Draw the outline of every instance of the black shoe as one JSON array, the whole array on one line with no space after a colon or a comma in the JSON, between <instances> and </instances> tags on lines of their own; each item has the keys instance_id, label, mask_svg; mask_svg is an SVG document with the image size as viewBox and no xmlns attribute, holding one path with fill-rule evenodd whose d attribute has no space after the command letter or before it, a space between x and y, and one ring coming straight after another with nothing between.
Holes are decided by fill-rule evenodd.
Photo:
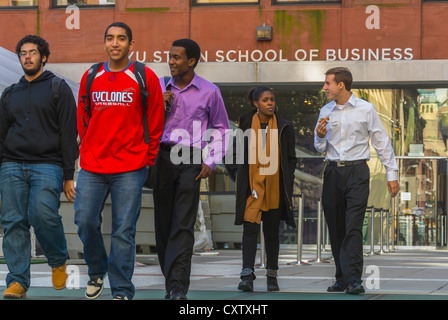
<instances>
[{"instance_id":1,"label":"black shoe","mask_svg":"<svg viewBox=\"0 0 448 320\"><path fill-rule=\"evenodd\" d=\"M355 281L353 281L347 285L345 292L348 294L360 294L365 292L365 290L363 286L359 283Z\"/></svg>"},{"instance_id":2,"label":"black shoe","mask_svg":"<svg viewBox=\"0 0 448 320\"><path fill-rule=\"evenodd\" d=\"M176 287L172 289L170 293L170 300L187 300L187 298L185 294L180 288Z\"/></svg>"},{"instance_id":3,"label":"black shoe","mask_svg":"<svg viewBox=\"0 0 448 320\"><path fill-rule=\"evenodd\" d=\"M245 292L253 292L253 282L256 278L255 274L254 274L252 269L248 268L244 268L240 273L240 277L242 280L239 284L237 289Z\"/></svg>"},{"instance_id":4,"label":"black shoe","mask_svg":"<svg viewBox=\"0 0 448 320\"><path fill-rule=\"evenodd\" d=\"M268 276L267 279L267 290L271 292L274 291L278 291L280 290L278 285L277 278L278 277L272 277Z\"/></svg>"},{"instance_id":5,"label":"black shoe","mask_svg":"<svg viewBox=\"0 0 448 320\"><path fill-rule=\"evenodd\" d=\"M271 269L266 269L267 285L267 290L271 292L274 291L278 291L280 290L278 285L277 278L277 270Z\"/></svg>"},{"instance_id":6,"label":"black shoe","mask_svg":"<svg viewBox=\"0 0 448 320\"><path fill-rule=\"evenodd\" d=\"M341 281L335 281L332 285L327 288L327 292L344 292L344 291L346 287Z\"/></svg>"},{"instance_id":7,"label":"black shoe","mask_svg":"<svg viewBox=\"0 0 448 320\"><path fill-rule=\"evenodd\" d=\"M242 281L240 282L238 286L238 290L240 290L246 292L253 292L253 280L252 276L245 276L247 277L242 277Z\"/></svg>"}]
</instances>

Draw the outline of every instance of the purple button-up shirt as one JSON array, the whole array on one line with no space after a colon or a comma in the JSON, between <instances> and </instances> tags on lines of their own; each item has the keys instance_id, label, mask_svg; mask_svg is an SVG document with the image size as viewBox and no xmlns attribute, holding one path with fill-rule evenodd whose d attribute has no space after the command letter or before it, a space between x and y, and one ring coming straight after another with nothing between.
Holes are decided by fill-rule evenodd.
<instances>
[{"instance_id":1,"label":"purple button-up shirt","mask_svg":"<svg viewBox=\"0 0 448 320\"><path fill-rule=\"evenodd\" d=\"M174 93L174 98L171 104L171 110L165 120L165 128L163 133L161 142L166 144L173 145L190 146L201 149L208 145L208 151L203 163L213 169L216 163L220 162L224 156L228 142L226 136L229 132L229 122L226 110L219 88L214 84L195 74L193 79L190 84L181 90L174 84L174 80L172 77L166 86L163 77L159 80L164 93L167 88Z\"/></svg>"}]
</instances>

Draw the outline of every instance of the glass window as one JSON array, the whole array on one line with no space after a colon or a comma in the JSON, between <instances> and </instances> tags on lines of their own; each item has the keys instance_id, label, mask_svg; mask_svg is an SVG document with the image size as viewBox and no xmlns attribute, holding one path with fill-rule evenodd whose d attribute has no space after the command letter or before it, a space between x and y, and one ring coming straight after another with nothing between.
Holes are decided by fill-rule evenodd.
<instances>
[{"instance_id":1,"label":"glass window","mask_svg":"<svg viewBox=\"0 0 448 320\"><path fill-rule=\"evenodd\" d=\"M444 182L446 179L446 159L441 159L410 157L405 157L397 160L400 170L400 198L398 204L398 220L396 234L396 243L399 245L418 246L439 245L445 245L444 225L446 217L446 205L444 198L446 191L444 187Z\"/></svg>"},{"instance_id":2,"label":"glass window","mask_svg":"<svg viewBox=\"0 0 448 320\"><path fill-rule=\"evenodd\" d=\"M53 7L58 7L70 5L76 5L81 7L86 6L111 6L115 5L115 0L52 0L53 2Z\"/></svg>"},{"instance_id":3,"label":"glass window","mask_svg":"<svg viewBox=\"0 0 448 320\"><path fill-rule=\"evenodd\" d=\"M371 157L368 163L370 171L370 190L369 207L374 206L374 244L378 246L380 239L380 222L385 228L392 228L391 240L394 244L410 246L446 245L447 233L445 228L448 209L446 174L448 167L448 88L429 88L407 87L398 89L386 88L367 88L359 87L352 90L355 96L373 103L394 147L397 158L400 191L392 214L390 196L387 190L385 170L373 147L371 147ZM266 84L273 88L279 115L291 121L296 133L296 153L298 160L295 174L294 195L302 193L306 196L303 228L303 244L316 244L317 214L317 200L321 197L323 171L325 167L324 156L315 150L313 141L316 122L321 107L328 102L319 86L307 86ZM251 85L220 85L232 129L237 127L238 117L250 109L247 97ZM210 181L210 192L228 192L234 190L234 184L228 177L224 165L215 166L214 177ZM283 224L280 228L281 243L294 244L296 232ZM363 242L366 246L371 240L370 227L371 223L370 210L368 210L363 231ZM298 204L298 197L293 197L293 210L297 216ZM390 220L386 221L386 212Z\"/></svg>"},{"instance_id":4,"label":"glass window","mask_svg":"<svg viewBox=\"0 0 448 320\"><path fill-rule=\"evenodd\" d=\"M38 6L38 0L0 0L0 7L29 7Z\"/></svg>"},{"instance_id":5,"label":"glass window","mask_svg":"<svg viewBox=\"0 0 448 320\"><path fill-rule=\"evenodd\" d=\"M273 0L273 4L304 4L326 2L339 3L342 1L340 0Z\"/></svg>"},{"instance_id":6,"label":"glass window","mask_svg":"<svg viewBox=\"0 0 448 320\"><path fill-rule=\"evenodd\" d=\"M259 2L259 0L193 0L193 4L196 5L219 4L258 4Z\"/></svg>"},{"instance_id":7,"label":"glass window","mask_svg":"<svg viewBox=\"0 0 448 320\"><path fill-rule=\"evenodd\" d=\"M398 130L400 130L400 138L398 142L399 153L404 156L448 156L447 148L448 130L448 88L417 89L405 89L400 91L399 112L400 118L398 118Z\"/></svg>"}]
</instances>

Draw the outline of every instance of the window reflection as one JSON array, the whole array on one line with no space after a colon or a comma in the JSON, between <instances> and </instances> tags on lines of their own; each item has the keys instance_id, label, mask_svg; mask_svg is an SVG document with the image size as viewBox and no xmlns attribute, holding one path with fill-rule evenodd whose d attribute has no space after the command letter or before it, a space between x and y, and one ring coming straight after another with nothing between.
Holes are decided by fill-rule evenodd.
<instances>
[{"instance_id":1,"label":"window reflection","mask_svg":"<svg viewBox=\"0 0 448 320\"><path fill-rule=\"evenodd\" d=\"M402 90L401 94L402 98L399 105L399 109L400 118L398 121L401 133L399 143L400 155L417 156L447 156L448 120L448 112L447 95L448 89L442 88L435 89L410 89Z\"/></svg>"},{"instance_id":2,"label":"window reflection","mask_svg":"<svg viewBox=\"0 0 448 320\"><path fill-rule=\"evenodd\" d=\"M0 7L23 7L34 6L38 6L38 0L0 0Z\"/></svg>"},{"instance_id":3,"label":"window reflection","mask_svg":"<svg viewBox=\"0 0 448 320\"><path fill-rule=\"evenodd\" d=\"M395 245L414 246L433 246L446 245L445 223L446 217L446 187L448 123L448 88L407 88L401 89L379 88L357 88L352 90L355 95L374 104L394 147L399 167L400 193L396 199L396 205L392 209L390 196L387 189L387 180L384 168L372 146L369 164L371 176L371 191L369 201L369 206L389 212L396 208L396 218L390 213L391 238ZM304 243L316 243L317 202L321 196L324 164L324 155L317 153L313 145L314 129L320 109L328 102L320 87L311 88L307 86L266 84L273 88L280 115L292 122L296 133L296 153L299 159L296 170L294 194L302 193L308 198L305 204ZM247 94L251 86L232 86L224 85L221 89L231 124L236 129L238 116L251 109L248 103ZM210 179L210 191L234 191L234 185L228 178L225 168L217 166L214 177ZM379 212L375 212L375 245L379 244L380 228L386 229L385 218L381 227L380 223ZM284 243L294 243L295 239L290 230L284 225L283 236ZM370 222L367 218L365 232L370 232ZM370 236L365 235L365 244L370 244ZM297 214L297 202L294 207Z\"/></svg>"},{"instance_id":4,"label":"window reflection","mask_svg":"<svg viewBox=\"0 0 448 320\"><path fill-rule=\"evenodd\" d=\"M257 3L260 1L258 0L194 0L194 4L227 4L244 3Z\"/></svg>"},{"instance_id":5,"label":"window reflection","mask_svg":"<svg viewBox=\"0 0 448 320\"><path fill-rule=\"evenodd\" d=\"M441 236L445 218L446 217L444 195L443 195L445 171L444 173L445 161L438 159L413 159L406 158L398 160L401 174L400 181L401 190L399 199L398 212L397 245L425 246L432 245L443 245Z\"/></svg>"},{"instance_id":6,"label":"window reflection","mask_svg":"<svg viewBox=\"0 0 448 320\"><path fill-rule=\"evenodd\" d=\"M60 6L75 5L80 6L99 5L113 5L115 4L115 0L53 0L53 6Z\"/></svg>"},{"instance_id":7,"label":"window reflection","mask_svg":"<svg viewBox=\"0 0 448 320\"><path fill-rule=\"evenodd\" d=\"M304 2L308 3L317 2L341 2L341 0L273 0L275 4L276 3L280 4L285 3L299 3Z\"/></svg>"}]
</instances>

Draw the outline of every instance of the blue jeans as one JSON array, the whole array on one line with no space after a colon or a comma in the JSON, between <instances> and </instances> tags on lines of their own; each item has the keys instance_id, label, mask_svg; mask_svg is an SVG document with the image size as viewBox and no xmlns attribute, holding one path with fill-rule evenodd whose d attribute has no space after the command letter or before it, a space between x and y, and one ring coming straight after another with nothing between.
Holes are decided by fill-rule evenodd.
<instances>
[{"instance_id":1,"label":"blue jeans","mask_svg":"<svg viewBox=\"0 0 448 320\"><path fill-rule=\"evenodd\" d=\"M88 274L91 279L102 277L107 273L111 287L112 295L124 295L132 299L135 293L135 288L131 281L134 269L135 257L135 244L136 224L140 214L142 194L142 188L149 169L145 167L138 170L114 174L99 174L80 169L76 187L75 214L75 223L78 227L78 234L84 246L83 255L88 268ZM101 231L102 213L106 199L110 193L111 199L112 226L111 237L111 248L108 258Z\"/></svg>"},{"instance_id":2,"label":"blue jeans","mask_svg":"<svg viewBox=\"0 0 448 320\"><path fill-rule=\"evenodd\" d=\"M4 256L9 269L6 281L7 286L14 282L18 282L27 290L30 285L30 269L31 255L30 226L34 228L35 235L51 267L59 267L67 261L67 249L65 236L62 223L62 219L58 212L60 205L60 197L63 187L63 171L60 166L48 164L30 164L11 162L5 162L1 165L0 176L1 210L1 221L4 231L3 246Z\"/></svg>"}]
</instances>

